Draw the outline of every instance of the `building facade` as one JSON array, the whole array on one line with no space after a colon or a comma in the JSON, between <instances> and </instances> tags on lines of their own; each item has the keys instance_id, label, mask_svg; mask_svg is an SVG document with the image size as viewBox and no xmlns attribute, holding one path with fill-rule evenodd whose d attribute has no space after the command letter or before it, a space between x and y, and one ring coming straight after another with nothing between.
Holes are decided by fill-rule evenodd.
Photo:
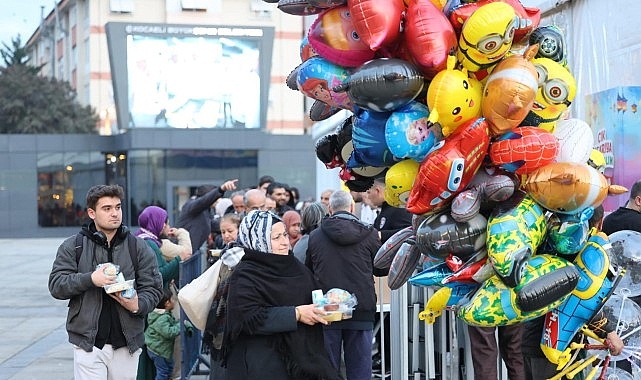
<instances>
[{"instance_id":1,"label":"building facade","mask_svg":"<svg viewBox=\"0 0 641 380\"><path fill-rule=\"evenodd\" d=\"M283 14L272 4L257 0L61 0L46 16L26 44L33 65L43 65L42 74L69 82L76 91L79 102L93 107L99 115L98 135L0 135L0 213L7 216L7 226L0 231L0 238L40 236L65 236L74 233L85 219L85 192L94 184L121 184L125 189L127 198L123 206L125 224L136 226L138 213L147 205L156 204L168 209L170 222L174 222L180 207L199 184L219 184L228 179L238 178L240 188L253 187L261 175L271 175L279 181L298 188L303 198L315 198L317 191L317 173L323 170L315 156L313 138L309 132L313 123L306 117L307 101L300 92L289 89L285 84L286 77L300 62L300 43L307 27L305 18ZM243 128L242 123L196 128L186 124L177 127L123 124L118 118L112 73L114 63L107 40L108 24L198 26L199 30L240 28L273 30L271 57L267 78L266 114L257 129Z\"/></svg>"}]
</instances>

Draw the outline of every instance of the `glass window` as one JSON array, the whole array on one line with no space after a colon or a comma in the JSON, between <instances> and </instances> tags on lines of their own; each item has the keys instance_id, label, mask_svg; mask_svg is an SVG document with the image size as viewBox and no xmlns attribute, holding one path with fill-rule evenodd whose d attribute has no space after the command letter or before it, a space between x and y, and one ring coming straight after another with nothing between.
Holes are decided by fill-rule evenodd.
<instances>
[{"instance_id":1,"label":"glass window","mask_svg":"<svg viewBox=\"0 0 641 380\"><path fill-rule=\"evenodd\" d=\"M104 173L103 154L99 152L67 152L65 153L39 153L37 166L38 188L38 224L43 227L70 226L80 226L86 220L85 205L85 196L90 187L96 184L104 182Z\"/></svg>"}]
</instances>

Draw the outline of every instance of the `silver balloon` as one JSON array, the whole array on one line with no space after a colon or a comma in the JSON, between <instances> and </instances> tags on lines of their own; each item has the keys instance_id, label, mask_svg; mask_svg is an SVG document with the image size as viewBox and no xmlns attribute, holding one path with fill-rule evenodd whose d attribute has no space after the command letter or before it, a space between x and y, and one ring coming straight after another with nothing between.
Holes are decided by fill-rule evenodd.
<instances>
[{"instance_id":1,"label":"silver balloon","mask_svg":"<svg viewBox=\"0 0 641 380\"><path fill-rule=\"evenodd\" d=\"M641 350L641 306L637 305L634 301L624 296L613 294L604 305L602 311L609 322L616 326L616 332L623 341L625 347L619 355L611 357L611 361L627 360L639 366L639 354ZM589 354L597 354L602 360L609 353L605 350L591 350Z\"/></svg>"},{"instance_id":2,"label":"silver balloon","mask_svg":"<svg viewBox=\"0 0 641 380\"><path fill-rule=\"evenodd\" d=\"M612 248L611 247L612 256L614 256L618 265L626 269L626 273L615 290L616 294L624 295L628 297L633 297L641 295L641 233L630 230L622 230L611 234L609 237Z\"/></svg>"}]
</instances>

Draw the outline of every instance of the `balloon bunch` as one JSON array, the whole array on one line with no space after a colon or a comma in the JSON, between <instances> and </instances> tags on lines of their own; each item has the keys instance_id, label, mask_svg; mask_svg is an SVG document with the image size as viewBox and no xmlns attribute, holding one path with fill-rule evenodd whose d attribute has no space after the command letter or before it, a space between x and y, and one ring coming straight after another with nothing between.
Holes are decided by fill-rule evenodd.
<instances>
[{"instance_id":1,"label":"balloon bunch","mask_svg":"<svg viewBox=\"0 0 641 380\"><path fill-rule=\"evenodd\" d=\"M594 140L590 126L582 120L564 118L576 94L576 82L568 67L563 33L555 26L540 26L540 9L524 7L518 0L430 0L278 0L278 9L293 15L316 17L300 47L301 63L288 75L287 86L315 100L310 112L311 120L322 120L346 109L351 113L334 133L319 139L315 154L329 168L341 167L340 176L352 191L366 190L377 176L386 175L386 202L415 214L413 227L400 231L379 249L374 265L390 269L388 284L394 290L408 281L413 285L439 287L420 317L432 322L447 307L468 324L491 326L514 324L579 304L593 312L601 306L613 284L607 277L607 238L587 228L593 209L601 204L607 195L624 193L626 188L610 184L603 174L603 156L593 149ZM586 316L576 316L580 328ZM418 266L424 270L412 276Z\"/></svg>"}]
</instances>

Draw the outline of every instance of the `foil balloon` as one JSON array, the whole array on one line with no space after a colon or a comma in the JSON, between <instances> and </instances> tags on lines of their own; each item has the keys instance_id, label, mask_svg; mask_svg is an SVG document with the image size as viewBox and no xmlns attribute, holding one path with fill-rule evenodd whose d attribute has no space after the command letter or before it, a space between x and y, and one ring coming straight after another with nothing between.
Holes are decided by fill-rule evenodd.
<instances>
[{"instance_id":1,"label":"foil balloon","mask_svg":"<svg viewBox=\"0 0 641 380\"><path fill-rule=\"evenodd\" d=\"M555 136L545 130L535 127L518 127L498 137L490 144L489 153L490 158L493 164L507 171L518 175L527 174L540 167L552 162L556 159L559 149L559 143Z\"/></svg>"},{"instance_id":2,"label":"foil balloon","mask_svg":"<svg viewBox=\"0 0 641 380\"><path fill-rule=\"evenodd\" d=\"M438 259L444 259L450 254L457 256L462 260L466 261L475 253L485 246L486 236L487 221L485 217L479 214L472 219L463 223L455 221L450 215L449 210L446 209L435 214L424 220L416 231L416 245L422 253Z\"/></svg>"},{"instance_id":3,"label":"foil balloon","mask_svg":"<svg viewBox=\"0 0 641 380\"><path fill-rule=\"evenodd\" d=\"M424 84L424 79L413 64L396 58L378 58L367 62L354 70L347 80L332 90L339 92L346 91L352 102L362 108L378 112L392 111L413 101L422 91Z\"/></svg>"},{"instance_id":4,"label":"foil balloon","mask_svg":"<svg viewBox=\"0 0 641 380\"><path fill-rule=\"evenodd\" d=\"M326 119L338 113L342 109L337 107L333 107L319 100L315 100L310 108L308 115L312 121L321 121Z\"/></svg>"},{"instance_id":5,"label":"foil balloon","mask_svg":"<svg viewBox=\"0 0 641 380\"><path fill-rule=\"evenodd\" d=\"M527 312L539 310L563 297L567 297L576 287L580 277L578 269L566 260L555 255L543 254L538 254L528 259L528 266L538 267L538 271L524 270L522 280L514 289L517 293L516 303L521 310ZM542 264L537 263L540 259Z\"/></svg>"},{"instance_id":6,"label":"foil balloon","mask_svg":"<svg viewBox=\"0 0 641 380\"><path fill-rule=\"evenodd\" d=\"M374 258L373 263L374 267L380 269L389 269L390 266L394 257L403 243L414 236L413 227L409 226L402 229L393 234L390 238L385 241L378 250Z\"/></svg>"},{"instance_id":7,"label":"foil balloon","mask_svg":"<svg viewBox=\"0 0 641 380\"><path fill-rule=\"evenodd\" d=\"M620 354L616 356L611 356L611 361L627 360L638 365L638 347L641 347L641 307L634 301L624 296L617 294L613 294L606 302L602 310L605 317L616 325L616 332L622 339L624 344L624 348ZM598 355L603 357L603 353L595 353Z\"/></svg>"},{"instance_id":8,"label":"foil balloon","mask_svg":"<svg viewBox=\"0 0 641 380\"><path fill-rule=\"evenodd\" d=\"M487 209L493 206L495 202L501 202L510 198L519 185L518 180L515 176L494 167L484 167L479 170L465 190L455 196L451 203L451 214L453 219L459 222L464 222L472 218L483 209Z\"/></svg>"},{"instance_id":9,"label":"foil balloon","mask_svg":"<svg viewBox=\"0 0 641 380\"><path fill-rule=\"evenodd\" d=\"M338 6L345 5L347 4L347 0L307 0L309 4L315 7L324 8L333 8Z\"/></svg>"},{"instance_id":10,"label":"foil balloon","mask_svg":"<svg viewBox=\"0 0 641 380\"><path fill-rule=\"evenodd\" d=\"M568 280L559 282L541 281L541 294L538 303L543 305L541 308L529 311L522 310L517 301L517 293L515 289L507 286L497 275L491 277L483 283L470 299L455 308L457 317L468 324L487 327L511 325L523 322L544 315L549 311L563 303L576 285L577 276L573 278L571 274L574 269L571 263L559 257L550 255L538 255L529 259L524 267L523 281L531 281L552 274L555 278L557 272L568 273Z\"/></svg>"},{"instance_id":11,"label":"foil balloon","mask_svg":"<svg viewBox=\"0 0 641 380\"><path fill-rule=\"evenodd\" d=\"M628 297L636 297L641 295L641 267L638 262L641 262L641 233L631 230L620 230L609 235L609 239L612 247L611 252L619 266L626 269L626 273L616 289L616 293Z\"/></svg>"},{"instance_id":12,"label":"foil balloon","mask_svg":"<svg viewBox=\"0 0 641 380\"><path fill-rule=\"evenodd\" d=\"M504 59L496 65L486 82L481 105L482 115L488 120L490 127L490 133L495 136L505 133L517 126L522 122L532 107L538 90L537 71L531 60L538 47L534 45L526 49L523 55L512 55Z\"/></svg>"},{"instance_id":13,"label":"foil balloon","mask_svg":"<svg viewBox=\"0 0 641 380\"><path fill-rule=\"evenodd\" d=\"M594 233L573 261L579 272L579 280L577 285L565 302L549 312L545 317L544 328L545 333L541 336L541 349L549 361L561 367L565 366L571 358L571 350L570 345L582 326L591 320L611 296L622 274L620 271L612 272L611 262L607 250L609 246L607 235L600 233Z\"/></svg>"},{"instance_id":14,"label":"foil balloon","mask_svg":"<svg viewBox=\"0 0 641 380\"><path fill-rule=\"evenodd\" d=\"M410 158L419 162L423 160L428 153L433 147L436 142L442 139L440 128L432 123L428 120L429 114L428 108L421 103L416 102L412 102L407 105L395 110L388 119L385 126L385 139L389 149L395 157L402 158Z\"/></svg>"},{"instance_id":15,"label":"foil balloon","mask_svg":"<svg viewBox=\"0 0 641 380\"><path fill-rule=\"evenodd\" d=\"M556 162L544 166L535 170L529 174L524 186L527 192L542 206L551 211L567 214L579 213L589 207L595 207L601 204L607 195L621 194L627 191L624 187L616 185L610 185L604 175L600 173L595 169L586 164L579 164L568 162Z\"/></svg>"},{"instance_id":16,"label":"foil balloon","mask_svg":"<svg viewBox=\"0 0 641 380\"><path fill-rule=\"evenodd\" d=\"M383 173L388 167L367 166L365 165L363 166L347 167L347 163L343 169L349 172L351 175L356 174L357 176L371 178L373 179ZM340 151L341 158L345 163L349 162L350 158L354 156L354 148L353 141L350 139L343 145ZM342 172L340 176L344 181L355 179L348 176L346 177Z\"/></svg>"},{"instance_id":17,"label":"foil balloon","mask_svg":"<svg viewBox=\"0 0 641 380\"><path fill-rule=\"evenodd\" d=\"M594 208L589 206L579 214L562 214L552 213L547 220L548 230L543 245L543 251L553 253L566 257L572 256L579 252L584 246L588 239L590 231L589 220L592 217Z\"/></svg>"},{"instance_id":18,"label":"foil balloon","mask_svg":"<svg viewBox=\"0 0 641 380\"><path fill-rule=\"evenodd\" d=\"M318 55L309 42L308 36L306 34L301 41L300 46L300 52L301 62L303 62L310 58Z\"/></svg>"},{"instance_id":19,"label":"foil balloon","mask_svg":"<svg viewBox=\"0 0 641 380\"><path fill-rule=\"evenodd\" d=\"M448 55L457 49L457 38L454 29L442 12L429 1L409 0L407 4L407 10L405 18L405 28L403 36L408 52L425 77L429 79L434 77L438 73L446 68Z\"/></svg>"},{"instance_id":20,"label":"foil balloon","mask_svg":"<svg viewBox=\"0 0 641 380\"><path fill-rule=\"evenodd\" d=\"M567 68L556 62L547 58L537 58L532 61L538 73L538 89L536 97L531 109L521 124L525 126L537 126L551 132L553 132L560 117L568 108L575 97L576 93L576 83L574 78Z\"/></svg>"},{"instance_id":21,"label":"foil balloon","mask_svg":"<svg viewBox=\"0 0 641 380\"><path fill-rule=\"evenodd\" d=\"M603 153L597 149L592 149L587 164L594 168L599 172L603 174L605 170L605 168L607 164L605 157Z\"/></svg>"},{"instance_id":22,"label":"foil balloon","mask_svg":"<svg viewBox=\"0 0 641 380\"><path fill-rule=\"evenodd\" d=\"M312 57L302 63L298 68L297 83L297 88L304 94L312 98L323 102L331 106L351 110L353 107L352 103L347 94L333 91L333 88L339 85L348 78L349 72L344 68L334 64L320 57Z\"/></svg>"},{"instance_id":23,"label":"foil balloon","mask_svg":"<svg viewBox=\"0 0 641 380\"><path fill-rule=\"evenodd\" d=\"M353 23L355 29L362 40L373 52L384 46L394 44L399 37L403 15L405 11L405 5L403 0L348 0L348 5Z\"/></svg>"},{"instance_id":24,"label":"foil balloon","mask_svg":"<svg viewBox=\"0 0 641 380\"><path fill-rule=\"evenodd\" d=\"M477 1L457 0L449 0L443 9L444 14L446 14L457 33L460 33L464 24L471 15L480 7L489 3L498 1L510 5L514 10L518 19L514 33L513 42L521 42L536 29L540 23L541 13L540 9L535 7L524 7L519 0L481 0Z\"/></svg>"},{"instance_id":25,"label":"foil balloon","mask_svg":"<svg viewBox=\"0 0 641 380\"><path fill-rule=\"evenodd\" d=\"M390 167L385 174L385 189L384 196L385 200L390 206L400 208L405 208L410 191L412 187L419 168L419 163L410 159L406 159L395 164Z\"/></svg>"},{"instance_id":26,"label":"foil balloon","mask_svg":"<svg viewBox=\"0 0 641 380\"><path fill-rule=\"evenodd\" d=\"M394 257L390 266L388 277L388 285L390 289L395 290L399 288L404 284L405 284L417 267L421 254L419 250L411 239L407 239L401 246Z\"/></svg>"},{"instance_id":27,"label":"foil balloon","mask_svg":"<svg viewBox=\"0 0 641 380\"><path fill-rule=\"evenodd\" d=\"M594 145L594 138L591 127L585 121L578 119L565 119L557 121L553 134L559 141L559 153L556 160L557 162L586 163L589 158Z\"/></svg>"},{"instance_id":28,"label":"foil balloon","mask_svg":"<svg viewBox=\"0 0 641 380\"><path fill-rule=\"evenodd\" d=\"M487 122L482 118L478 118L463 125L453 134L439 144L421 163L417 177L411 191L406 208L410 213L421 214L439 209L447 205L456 194L464 190L480 167L489 145L489 137L487 133Z\"/></svg>"},{"instance_id":29,"label":"foil balloon","mask_svg":"<svg viewBox=\"0 0 641 380\"><path fill-rule=\"evenodd\" d=\"M469 77L466 69L459 70L455 69L456 61L455 56L449 56L447 62L447 68L435 75L428 88L427 95L427 104L432 113L430 120L435 123L437 122L441 125L443 136L447 137L451 134L460 126L468 121L477 119L481 114L482 85L477 80Z\"/></svg>"},{"instance_id":30,"label":"foil balloon","mask_svg":"<svg viewBox=\"0 0 641 380\"><path fill-rule=\"evenodd\" d=\"M536 203L529 195L522 191L516 191L510 199L498 205L492 212L488 220L487 233L487 244L488 256L498 276L510 287L515 287L520 283L524 268L529 257L533 255L542 242L546 232L546 222L543 208Z\"/></svg>"},{"instance_id":31,"label":"foil balloon","mask_svg":"<svg viewBox=\"0 0 641 380\"><path fill-rule=\"evenodd\" d=\"M348 5L331 8L320 13L309 29L308 36L309 41L313 48L320 56L333 63L347 68L357 67L370 60L375 57L375 52L369 48L365 42L361 40L355 29Z\"/></svg>"},{"instance_id":32,"label":"foil balloon","mask_svg":"<svg viewBox=\"0 0 641 380\"><path fill-rule=\"evenodd\" d=\"M514 34L517 24L517 19L513 6L500 2L483 4L469 16L462 26L457 53L457 59L463 67L475 75L476 79L483 80L487 77L487 71L503 59L512 46Z\"/></svg>"},{"instance_id":33,"label":"foil balloon","mask_svg":"<svg viewBox=\"0 0 641 380\"><path fill-rule=\"evenodd\" d=\"M390 166L399 161L390 151L385 141L385 124L391 113L389 112L375 112L362 109L355 107L353 118L352 139L354 150L352 155L346 163L348 168L352 168L365 166L384 167Z\"/></svg>"},{"instance_id":34,"label":"foil balloon","mask_svg":"<svg viewBox=\"0 0 641 380\"><path fill-rule=\"evenodd\" d=\"M419 312L419 319L424 321L429 324L434 324L443 311L447 309L454 310L459 304L467 302L474 292L479 288L479 284L467 283L462 283L449 283L436 291L427 301L423 311Z\"/></svg>"},{"instance_id":35,"label":"foil balloon","mask_svg":"<svg viewBox=\"0 0 641 380\"><path fill-rule=\"evenodd\" d=\"M307 0L279 0L278 3L277 8L281 11L288 14L298 16L306 16L315 15L321 13L324 9L310 5Z\"/></svg>"},{"instance_id":36,"label":"foil balloon","mask_svg":"<svg viewBox=\"0 0 641 380\"><path fill-rule=\"evenodd\" d=\"M567 50L564 36L561 30L556 25L549 25L545 26L540 26L535 29L534 30L529 37L529 44L532 45L539 44L539 50L536 55L536 58L547 58L563 66L567 66Z\"/></svg>"}]
</instances>

